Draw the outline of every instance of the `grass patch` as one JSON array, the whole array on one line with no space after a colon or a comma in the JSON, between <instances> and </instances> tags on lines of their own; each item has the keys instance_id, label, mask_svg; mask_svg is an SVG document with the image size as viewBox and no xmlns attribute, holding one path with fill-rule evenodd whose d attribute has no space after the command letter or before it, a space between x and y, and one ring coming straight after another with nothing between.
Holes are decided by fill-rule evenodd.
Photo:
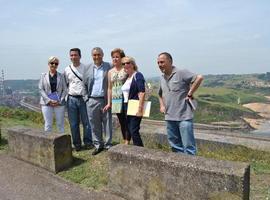
<instances>
[{"instance_id":1,"label":"grass patch","mask_svg":"<svg viewBox=\"0 0 270 200\"><path fill-rule=\"evenodd\" d=\"M214 150L216 151L211 151L209 146L205 145L205 146L199 148L198 155L201 156L208 158L212 158L220 160L238 161L242 162L246 162L250 163L252 171L257 174L265 173L269 173L270 175L270 153L268 152L257 150L252 149L242 146L238 146L230 148L218 148Z\"/></svg>"},{"instance_id":2,"label":"grass patch","mask_svg":"<svg viewBox=\"0 0 270 200\"><path fill-rule=\"evenodd\" d=\"M256 94L246 90L239 90L219 87L211 88L205 87L201 87L195 92L195 97L198 102L198 108L195 113L194 121L197 123L207 123L223 121L233 121L237 120L240 121L242 117L257 118L261 117L255 112L241 105L252 102L267 102L268 100L261 94ZM159 102L157 94L154 94L148 99L152 102L150 119L159 120L164 120L164 116L159 110Z\"/></svg>"},{"instance_id":3,"label":"grass patch","mask_svg":"<svg viewBox=\"0 0 270 200\"><path fill-rule=\"evenodd\" d=\"M91 188L93 188L97 190L101 189L105 186L107 185L108 179L108 161L107 152L103 152L95 156L90 155L90 152L85 150L86 151L74 152L73 151L73 156L75 157L74 161L73 166L65 171L58 173L58 175L68 180L79 184L84 187Z\"/></svg>"},{"instance_id":4,"label":"grass patch","mask_svg":"<svg viewBox=\"0 0 270 200\"><path fill-rule=\"evenodd\" d=\"M5 135L4 137L2 133L0 144L0 154L2 152L6 152L8 148L8 142Z\"/></svg>"},{"instance_id":5,"label":"grass patch","mask_svg":"<svg viewBox=\"0 0 270 200\"><path fill-rule=\"evenodd\" d=\"M41 112L37 113L37 112L30 111L26 109L18 108L14 108L12 109L8 107L0 106L0 117L4 119L14 119L20 121L30 121L37 124L42 124L43 122L43 118Z\"/></svg>"},{"instance_id":6,"label":"grass patch","mask_svg":"<svg viewBox=\"0 0 270 200\"><path fill-rule=\"evenodd\" d=\"M234 104L238 104L238 99L240 102L240 104L244 104L254 102L265 102L268 100L262 95L264 94L259 94L243 89L239 90L221 87L200 87L196 93L195 94L196 97L202 100L204 100L216 102L229 103Z\"/></svg>"}]
</instances>

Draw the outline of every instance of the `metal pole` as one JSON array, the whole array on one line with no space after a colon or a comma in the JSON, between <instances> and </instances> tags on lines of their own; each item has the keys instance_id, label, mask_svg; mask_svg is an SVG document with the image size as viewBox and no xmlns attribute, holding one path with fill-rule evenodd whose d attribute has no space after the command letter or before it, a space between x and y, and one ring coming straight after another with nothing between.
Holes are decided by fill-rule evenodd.
<instances>
[{"instance_id":1,"label":"metal pole","mask_svg":"<svg viewBox=\"0 0 270 200\"><path fill-rule=\"evenodd\" d=\"M2 74L0 84L1 95L4 97L5 93L4 80L4 70L2 70Z\"/></svg>"}]
</instances>

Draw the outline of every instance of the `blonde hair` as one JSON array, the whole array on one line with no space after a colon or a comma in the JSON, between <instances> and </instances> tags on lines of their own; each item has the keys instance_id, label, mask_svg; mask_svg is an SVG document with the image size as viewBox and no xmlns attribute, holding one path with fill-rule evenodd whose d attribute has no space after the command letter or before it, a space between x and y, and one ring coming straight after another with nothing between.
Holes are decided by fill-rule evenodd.
<instances>
[{"instance_id":1,"label":"blonde hair","mask_svg":"<svg viewBox=\"0 0 270 200\"><path fill-rule=\"evenodd\" d=\"M138 71L138 66L137 66L134 58L129 56L126 56L122 58L122 62L126 61L132 63L133 67L134 70L137 71Z\"/></svg>"},{"instance_id":2,"label":"blonde hair","mask_svg":"<svg viewBox=\"0 0 270 200\"><path fill-rule=\"evenodd\" d=\"M48 63L48 64L52 62L57 61L59 65L59 59L55 56L51 56L50 58L49 56Z\"/></svg>"},{"instance_id":3,"label":"blonde hair","mask_svg":"<svg viewBox=\"0 0 270 200\"><path fill-rule=\"evenodd\" d=\"M124 51L120 48L116 48L112 50L111 53L111 57L112 57L114 53L119 53L121 58L125 57L125 55Z\"/></svg>"}]
</instances>

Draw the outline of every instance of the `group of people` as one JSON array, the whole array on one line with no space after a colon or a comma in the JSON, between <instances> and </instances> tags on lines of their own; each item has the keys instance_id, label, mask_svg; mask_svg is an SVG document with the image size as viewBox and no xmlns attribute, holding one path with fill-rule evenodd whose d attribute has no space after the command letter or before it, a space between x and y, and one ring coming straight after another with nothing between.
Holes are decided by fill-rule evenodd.
<instances>
[{"instance_id":1,"label":"group of people","mask_svg":"<svg viewBox=\"0 0 270 200\"><path fill-rule=\"evenodd\" d=\"M60 73L56 70L59 64L59 59L53 56L48 59L48 63L49 71L41 75L39 83L39 88L41 96L40 101L43 116L45 123L44 128L46 132L52 132L53 116L55 114L57 128L60 133L64 133L64 120L65 106L67 110L73 145L76 151L80 151L83 148L88 149L95 148L91 155L95 155L104 150L108 150L112 145L112 113L116 114L120 124L123 138L125 144L130 144L131 138L134 145L143 146L143 142L140 135L140 124L142 120L145 96L145 80L143 74L139 72L134 58L125 55L124 51L119 48L113 49L111 53L112 62L103 62L104 51L99 47L92 48L91 54L93 61L90 65L85 65L80 62L81 56L81 52L79 48L74 48L70 49L69 53L71 64L65 68L64 73ZM193 130L193 109L188 105L187 100L192 99L194 93L202 82L203 78L201 75L197 75L185 70L178 69L172 65L173 61L172 56L168 52L164 52L158 55L157 63L162 73L159 92L160 111L164 114L167 127L168 137L169 144L174 152L178 152L187 153L192 155L196 155L196 147ZM128 100L138 100L139 104L137 112L135 116L127 115L128 105ZM80 122L83 126L83 147L80 132Z\"/></svg>"}]
</instances>

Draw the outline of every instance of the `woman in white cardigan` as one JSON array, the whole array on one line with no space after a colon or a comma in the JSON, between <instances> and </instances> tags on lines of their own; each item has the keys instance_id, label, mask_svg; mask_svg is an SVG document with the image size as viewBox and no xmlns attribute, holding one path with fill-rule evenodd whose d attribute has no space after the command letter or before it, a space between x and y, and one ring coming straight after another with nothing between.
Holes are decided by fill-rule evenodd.
<instances>
[{"instance_id":1,"label":"woman in white cardigan","mask_svg":"<svg viewBox=\"0 0 270 200\"><path fill-rule=\"evenodd\" d=\"M59 64L59 60L56 56L51 56L48 60L48 62L49 72L43 73L41 76L39 83L39 90L41 95L40 102L45 123L44 128L45 132L52 132L53 117L53 113L55 113L56 122L58 130L60 133L64 133L64 124L65 102L65 98L67 91L66 83L64 77L61 73L57 72L57 68Z\"/></svg>"}]
</instances>

